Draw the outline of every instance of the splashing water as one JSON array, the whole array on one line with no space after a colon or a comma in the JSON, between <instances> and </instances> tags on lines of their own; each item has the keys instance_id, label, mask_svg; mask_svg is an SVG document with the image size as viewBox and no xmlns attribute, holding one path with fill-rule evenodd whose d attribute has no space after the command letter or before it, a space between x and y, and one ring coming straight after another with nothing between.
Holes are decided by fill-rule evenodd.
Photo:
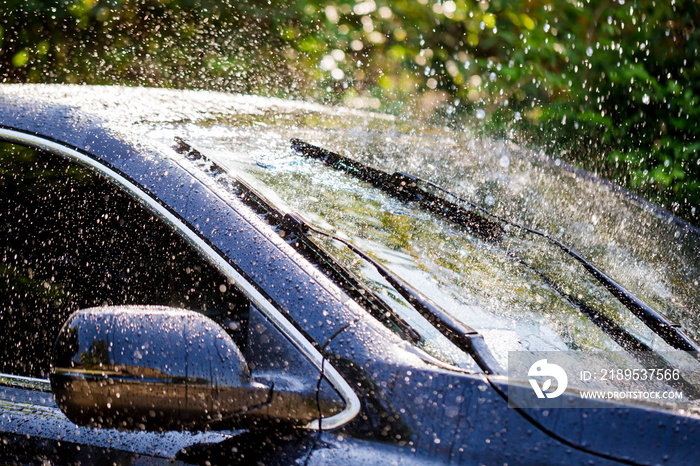
<instances>
[{"instance_id":1,"label":"splashing water","mask_svg":"<svg viewBox=\"0 0 700 466\"><path fill-rule=\"evenodd\" d=\"M667 350L667 346L570 258L541 239L510 229L501 244L489 244L418 208L392 199L373 187L299 155L290 149L289 139L298 137L388 172L403 171L428 179L513 221L544 231L565 243L669 319L683 325L695 340L700 340L698 278L700 274L700 235L692 228L607 183L568 168L564 163L505 141L475 138L469 131L448 129L340 108L329 108L296 102L209 93L99 89L99 93L87 93L84 102L71 101L69 105L107 114L119 105L124 119L113 127L140 144L153 144L175 157L172 147L175 136L189 141L233 175L241 177L320 228L348 238L459 319L480 332L499 360L504 361L509 350L619 350L617 343L541 279L534 269L552 278L566 294L585 302L654 349ZM457 365L469 365L368 266L339 244L327 241L323 244L421 332L438 353ZM60 102L62 97L48 86L32 89ZM530 268L512 259L509 254L520 257ZM136 102L124 110L124 101Z\"/></svg>"}]
</instances>

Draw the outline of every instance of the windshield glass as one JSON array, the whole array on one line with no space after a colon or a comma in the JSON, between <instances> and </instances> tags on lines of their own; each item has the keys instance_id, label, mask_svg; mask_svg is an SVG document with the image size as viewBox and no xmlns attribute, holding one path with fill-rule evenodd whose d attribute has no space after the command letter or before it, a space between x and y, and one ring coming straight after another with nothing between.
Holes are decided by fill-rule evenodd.
<instances>
[{"instance_id":1,"label":"windshield glass","mask_svg":"<svg viewBox=\"0 0 700 466\"><path fill-rule=\"evenodd\" d=\"M204 124L176 124L153 132L150 136L171 146L174 137L182 137L232 174L247 181L286 212L296 212L316 226L353 242L461 321L480 332L499 362L505 367L509 351L558 351L563 350L620 352L633 346L667 353L673 349L614 298L575 261L544 239L508 228L502 243L487 242L412 204L403 203L368 184L318 162L304 158L290 148L290 138L300 138L390 173L400 170L431 180L512 220L542 230L565 243L669 319L682 325L696 342L700 338L696 312L700 307L697 285L700 268L700 240L692 228L684 227L604 184L567 171L560 162L504 142L480 140L442 128L416 133L409 124L368 116L280 113L272 111L260 114L214 119ZM424 321L372 267L339 243L318 236L314 238L364 281L425 338L427 350L447 362L472 369L474 364ZM599 318L591 319L591 308Z\"/></svg>"}]
</instances>

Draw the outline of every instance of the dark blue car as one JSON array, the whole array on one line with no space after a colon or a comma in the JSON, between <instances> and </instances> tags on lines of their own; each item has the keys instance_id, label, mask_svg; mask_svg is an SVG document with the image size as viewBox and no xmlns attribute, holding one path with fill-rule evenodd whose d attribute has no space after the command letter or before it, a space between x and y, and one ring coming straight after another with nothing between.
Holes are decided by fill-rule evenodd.
<instances>
[{"instance_id":1,"label":"dark blue car","mask_svg":"<svg viewBox=\"0 0 700 466\"><path fill-rule=\"evenodd\" d=\"M601 179L505 141L480 140L451 129L346 109L331 109L306 103L202 92L98 87L6 85L0 88L0 455L5 463L171 462L204 464L423 463L498 464L693 464L700 444L700 374L698 370L700 237L697 228Z\"/></svg>"}]
</instances>

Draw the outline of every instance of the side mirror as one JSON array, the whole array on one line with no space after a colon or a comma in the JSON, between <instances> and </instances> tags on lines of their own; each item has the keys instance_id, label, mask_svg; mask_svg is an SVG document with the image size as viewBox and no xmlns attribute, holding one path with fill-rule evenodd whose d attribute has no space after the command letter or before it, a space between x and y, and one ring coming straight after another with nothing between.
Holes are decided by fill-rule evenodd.
<instances>
[{"instance_id":1,"label":"side mirror","mask_svg":"<svg viewBox=\"0 0 700 466\"><path fill-rule=\"evenodd\" d=\"M85 309L74 313L63 326L55 345L50 380L57 403L69 419L79 425L149 430L201 430L211 428L237 428L271 422L304 425L319 417L316 397L285 391L275 391L273 377L264 384L254 381L244 357L230 336L217 324L201 314L188 310L149 306L123 306ZM341 411L343 406L326 408L326 415Z\"/></svg>"}]
</instances>

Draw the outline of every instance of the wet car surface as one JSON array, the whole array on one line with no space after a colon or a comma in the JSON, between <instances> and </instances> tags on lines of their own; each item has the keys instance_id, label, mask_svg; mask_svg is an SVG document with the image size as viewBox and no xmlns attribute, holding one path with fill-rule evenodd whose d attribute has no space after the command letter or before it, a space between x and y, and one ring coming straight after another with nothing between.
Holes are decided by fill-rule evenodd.
<instances>
[{"instance_id":1,"label":"wet car surface","mask_svg":"<svg viewBox=\"0 0 700 466\"><path fill-rule=\"evenodd\" d=\"M594 178L578 174L543 156L504 142L478 140L445 128L421 127L386 116L279 100L183 91L49 86L4 86L0 91L3 186L3 321L2 448L8 461L69 461L175 459L185 462L385 462L550 463L688 464L700 437L700 420L693 405L623 403L602 409L595 405L556 410L509 407L507 393L518 383L484 367L416 309L372 266L337 240L320 237L309 240L278 219L290 212L362 249L461 323L476 330L501 368L507 366L510 351L571 351L620 358L629 342L656 353L675 350L556 248L508 228L502 242L488 241L348 175L301 156L289 146L293 137L311 141L383 170L407 172L431 180L517 221L545 230L570 245L698 341L698 238L695 228ZM80 428L61 412L51 392L51 351L63 324L78 309L122 305L159 306L197 311L221 326L240 350L255 381L316 401L321 422L271 422L273 415L183 432L149 432L146 425L117 430L103 421ZM581 311L583 301L600 316L597 322ZM634 356L624 356L621 364L636 365ZM322 412L321 401L340 408ZM550 276L560 291L540 278ZM128 354L150 350L142 345Z\"/></svg>"}]
</instances>

